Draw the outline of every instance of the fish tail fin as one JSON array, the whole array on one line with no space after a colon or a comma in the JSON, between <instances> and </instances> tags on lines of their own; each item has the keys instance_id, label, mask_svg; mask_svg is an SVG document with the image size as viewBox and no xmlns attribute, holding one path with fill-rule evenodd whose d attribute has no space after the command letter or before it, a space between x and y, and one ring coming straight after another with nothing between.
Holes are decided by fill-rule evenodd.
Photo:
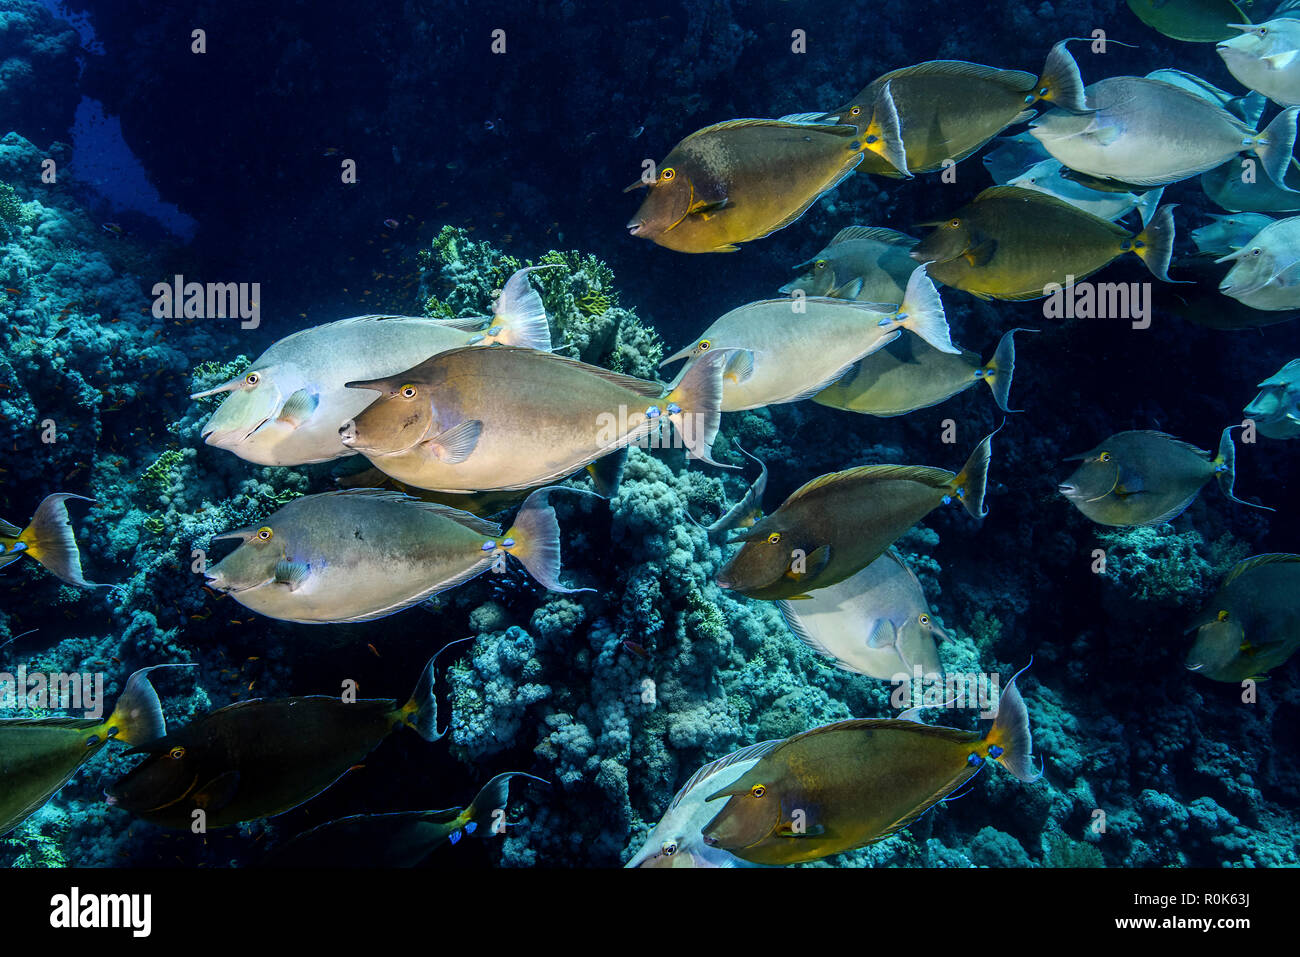
<instances>
[{"instance_id":1,"label":"fish tail fin","mask_svg":"<svg viewBox=\"0 0 1300 957\"><path fill-rule=\"evenodd\" d=\"M592 480L594 491L603 498L609 499L616 495L621 484L629 454L629 447L625 446L608 454L585 467Z\"/></svg>"},{"instance_id":2,"label":"fish tail fin","mask_svg":"<svg viewBox=\"0 0 1300 957\"><path fill-rule=\"evenodd\" d=\"M993 724L984 739L990 750L1000 748L995 758L991 752L991 757L1022 782L1030 783L1042 776L1041 767L1036 769L1033 762L1032 741L1027 709L1015 683L1023 669L1004 688L998 702L998 708Z\"/></svg>"},{"instance_id":3,"label":"fish tail fin","mask_svg":"<svg viewBox=\"0 0 1300 957\"><path fill-rule=\"evenodd\" d=\"M116 729L116 740L138 747L166 735L166 724L160 700L149 679L149 674L158 668L175 667L197 667L192 664L184 664L152 666L138 670L130 675L107 723L109 727Z\"/></svg>"},{"instance_id":4,"label":"fish tail fin","mask_svg":"<svg viewBox=\"0 0 1300 957\"><path fill-rule=\"evenodd\" d=\"M950 354L960 354L961 350L953 345L941 296L932 280L927 276L928 263L916 267L910 275L904 298L897 315L898 323L921 338L938 351Z\"/></svg>"},{"instance_id":5,"label":"fish tail fin","mask_svg":"<svg viewBox=\"0 0 1300 957\"><path fill-rule=\"evenodd\" d=\"M538 269L557 268L560 264L527 267L516 271L508 280L499 298L493 307L495 324L503 326L495 341L505 345L519 346L549 352L552 346L548 319L540 296L530 283L528 274Z\"/></svg>"},{"instance_id":6,"label":"fish tail fin","mask_svg":"<svg viewBox=\"0 0 1300 957\"><path fill-rule=\"evenodd\" d=\"M1009 413L1022 411L1009 408L1009 394L1013 379L1015 366L1015 349L1013 336L1017 332L1032 332L1037 330L1016 328L1008 331L1001 338L990 361L983 367L984 379L991 389L995 402L1002 411Z\"/></svg>"},{"instance_id":7,"label":"fish tail fin","mask_svg":"<svg viewBox=\"0 0 1300 957\"><path fill-rule=\"evenodd\" d=\"M1290 107L1279 113L1255 139L1254 151L1270 180L1280 188L1287 189L1284 179L1290 165L1297 135L1297 116L1300 112L1300 107Z\"/></svg>"},{"instance_id":8,"label":"fish tail fin","mask_svg":"<svg viewBox=\"0 0 1300 957\"><path fill-rule=\"evenodd\" d=\"M909 171L899 115L893 99L890 85L887 81L877 95L872 107L873 111L871 121L863 132L863 149L876 153L905 177L911 178L913 174Z\"/></svg>"},{"instance_id":9,"label":"fish tail fin","mask_svg":"<svg viewBox=\"0 0 1300 957\"><path fill-rule=\"evenodd\" d=\"M1047 101L1070 112L1079 113L1087 112L1083 80L1077 63L1066 47L1069 40L1063 40L1053 45L1047 57L1043 71L1038 80L1034 91L1036 99Z\"/></svg>"},{"instance_id":10,"label":"fish tail fin","mask_svg":"<svg viewBox=\"0 0 1300 957\"><path fill-rule=\"evenodd\" d=\"M1144 229L1148 227L1154 214L1158 210L1164 191L1164 187L1158 187L1141 194L1135 207L1139 214L1142 225Z\"/></svg>"},{"instance_id":11,"label":"fish tail fin","mask_svg":"<svg viewBox=\"0 0 1300 957\"><path fill-rule=\"evenodd\" d=\"M65 493L48 495L41 503L27 528L23 531L18 540L25 546L27 554L63 581L82 587L98 587L83 578L80 556L68 513L64 502L70 499L90 501L81 496Z\"/></svg>"},{"instance_id":12,"label":"fish tail fin","mask_svg":"<svg viewBox=\"0 0 1300 957\"><path fill-rule=\"evenodd\" d=\"M1173 251L1175 235L1175 227L1173 211L1177 204L1167 204L1158 208L1147 225L1134 238L1133 250L1142 260L1152 274L1162 281L1171 281L1167 273Z\"/></svg>"},{"instance_id":13,"label":"fish tail fin","mask_svg":"<svg viewBox=\"0 0 1300 957\"><path fill-rule=\"evenodd\" d=\"M711 465L726 467L712 459L712 449L720 424L724 372L734 350L721 350L705 353L690 365L676 386L666 398L669 408L667 417L677 431L690 457L700 459Z\"/></svg>"},{"instance_id":14,"label":"fish tail fin","mask_svg":"<svg viewBox=\"0 0 1300 957\"><path fill-rule=\"evenodd\" d=\"M503 549L521 562L533 578L549 590L561 593L574 593L594 590L590 588L571 589L560 583L561 560L559 526L554 510L548 502L548 497L555 487L547 487L533 491L523 502L513 524L502 541Z\"/></svg>"},{"instance_id":15,"label":"fish tail fin","mask_svg":"<svg viewBox=\"0 0 1300 957\"><path fill-rule=\"evenodd\" d=\"M472 834L481 827L490 828L504 811L509 800L509 785L512 778L521 777L549 785L547 780L522 772L506 772L496 776L487 782L470 804L464 810L461 816L465 832Z\"/></svg>"},{"instance_id":16,"label":"fish tail fin","mask_svg":"<svg viewBox=\"0 0 1300 957\"><path fill-rule=\"evenodd\" d=\"M991 460L991 440L1001 428L997 430L982 439L971 454L960 472L953 478L948 487L959 499L972 517L982 518L989 514L984 506L988 471Z\"/></svg>"},{"instance_id":17,"label":"fish tail fin","mask_svg":"<svg viewBox=\"0 0 1300 957\"><path fill-rule=\"evenodd\" d=\"M398 713L403 723L412 728L426 741L435 742L441 739L449 729L437 730L437 702L435 694L436 674L436 663L441 654L450 647L474 639L465 638L452 641L445 645L431 657L424 667L410 698L400 709Z\"/></svg>"},{"instance_id":18,"label":"fish tail fin","mask_svg":"<svg viewBox=\"0 0 1300 957\"><path fill-rule=\"evenodd\" d=\"M1217 456L1211 461L1216 469L1216 479L1222 493L1230 500L1236 503L1275 512L1273 508L1242 500L1234 494L1236 457L1235 448L1231 433L1233 429L1241 426L1230 426L1222 431Z\"/></svg>"}]
</instances>

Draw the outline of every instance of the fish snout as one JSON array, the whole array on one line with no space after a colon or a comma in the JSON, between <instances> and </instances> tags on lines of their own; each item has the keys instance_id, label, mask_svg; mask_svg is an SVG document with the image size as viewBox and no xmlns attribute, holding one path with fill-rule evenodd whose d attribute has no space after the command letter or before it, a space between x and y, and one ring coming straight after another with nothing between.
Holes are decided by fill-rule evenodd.
<instances>
[{"instance_id":1,"label":"fish snout","mask_svg":"<svg viewBox=\"0 0 1300 957\"><path fill-rule=\"evenodd\" d=\"M646 225L644 221L636 218L634 218L627 223L627 228L632 236L639 236Z\"/></svg>"},{"instance_id":2,"label":"fish snout","mask_svg":"<svg viewBox=\"0 0 1300 957\"><path fill-rule=\"evenodd\" d=\"M356 440L357 436L357 432L355 420L350 419L339 428L339 434L340 442L346 446L351 447Z\"/></svg>"},{"instance_id":3,"label":"fish snout","mask_svg":"<svg viewBox=\"0 0 1300 957\"><path fill-rule=\"evenodd\" d=\"M1058 485L1058 492L1062 495L1068 498L1076 494L1078 490L1075 485L1068 483L1063 483Z\"/></svg>"},{"instance_id":4,"label":"fish snout","mask_svg":"<svg viewBox=\"0 0 1300 957\"><path fill-rule=\"evenodd\" d=\"M719 847L719 840L715 836L707 835L702 835L702 839L705 844L710 847Z\"/></svg>"}]
</instances>

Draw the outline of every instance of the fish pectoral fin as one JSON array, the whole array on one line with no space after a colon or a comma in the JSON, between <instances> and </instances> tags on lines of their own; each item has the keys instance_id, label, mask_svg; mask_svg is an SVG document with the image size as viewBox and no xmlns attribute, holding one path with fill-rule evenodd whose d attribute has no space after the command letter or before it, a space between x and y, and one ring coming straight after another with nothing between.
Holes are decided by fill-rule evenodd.
<instances>
[{"instance_id":1,"label":"fish pectoral fin","mask_svg":"<svg viewBox=\"0 0 1300 957\"><path fill-rule=\"evenodd\" d=\"M997 240L987 239L966 251L964 258L974 267L981 267L987 265L992 258L997 248Z\"/></svg>"},{"instance_id":2,"label":"fish pectoral fin","mask_svg":"<svg viewBox=\"0 0 1300 957\"><path fill-rule=\"evenodd\" d=\"M302 425L311 415L319 405L319 396L300 388L288 397L276 420L285 423L296 429Z\"/></svg>"},{"instance_id":3,"label":"fish pectoral fin","mask_svg":"<svg viewBox=\"0 0 1300 957\"><path fill-rule=\"evenodd\" d=\"M192 793L192 798L196 807L209 811L215 811L225 807L232 801L238 789L240 781L240 774L236 771L227 771Z\"/></svg>"},{"instance_id":4,"label":"fish pectoral fin","mask_svg":"<svg viewBox=\"0 0 1300 957\"><path fill-rule=\"evenodd\" d=\"M821 573L829 562L832 548L827 544L819 547L801 559L795 559L785 573L786 577L797 582L814 579ZM796 571L796 565L800 566L802 570Z\"/></svg>"},{"instance_id":5,"label":"fish pectoral fin","mask_svg":"<svg viewBox=\"0 0 1300 957\"><path fill-rule=\"evenodd\" d=\"M723 377L725 381L737 384L744 383L753 375L754 367L754 355L752 350L742 349L732 352L724 368Z\"/></svg>"},{"instance_id":6,"label":"fish pectoral fin","mask_svg":"<svg viewBox=\"0 0 1300 957\"><path fill-rule=\"evenodd\" d=\"M892 647L896 644L898 636L893 623L886 620L880 620L875 625L868 637L867 646L873 649L880 649Z\"/></svg>"},{"instance_id":7,"label":"fish pectoral fin","mask_svg":"<svg viewBox=\"0 0 1300 957\"><path fill-rule=\"evenodd\" d=\"M688 215L698 216L705 221L707 221L718 212L728 207L729 201L726 197L720 200L710 202L702 200L698 200L688 209Z\"/></svg>"},{"instance_id":8,"label":"fish pectoral fin","mask_svg":"<svg viewBox=\"0 0 1300 957\"><path fill-rule=\"evenodd\" d=\"M1113 490L1116 495L1122 498L1130 497L1148 491L1140 474L1126 469L1121 469L1119 473Z\"/></svg>"},{"instance_id":9,"label":"fish pectoral fin","mask_svg":"<svg viewBox=\"0 0 1300 957\"><path fill-rule=\"evenodd\" d=\"M443 464L453 465L463 463L475 449L482 430L483 423L479 420L470 419L463 422L423 442Z\"/></svg>"},{"instance_id":10,"label":"fish pectoral fin","mask_svg":"<svg viewBox=\"0 0 1300 957\"><path fill-rule=\"evenodd\" d=\"M733 252L739 250L739 246L735 244L727 244L722 246L716 247L711 251L715 252Z\"/></svg>"},{"instance_id":11,"label":"fish pectoral fin","mask_svg":"<svg viewBox=\"0 0 1300 957\"><path fill-rule=\"evenodd\" d=\"M1294 62L1297 55L1297 50L1290 50L1260 58L1263 63L1267 64L1270 69L1277 70L1285 70Z\"/></svg>"},{"instance_id":12,"label":"fish pectoral fin","mask_svg":"<svg viewBox=\"0 0 1300 957\"><path fill-rule=\"evenodd\" d=\"M825 835L827 829L822 825L804 825L797 829L790 823L785 823L777 831L778 836L785 838L799 838L820 837Z\"/></svg>"},{"instance_id":13,"label":"fish pectoral fin","mask_svg":"<svg viewBox=\"0 0 1300 957\"><path fill-rule=\"evenodd\" d=\"M277 563L275 567L275 582L289 586L289 591L296 591L310 574L310 566L304 562L285 559Z\"/></svg>"},{"instance_id":14,"label":"fish pectoral fin","mask_svg":"<svg viewBox=\"0 0 1300 957\"><path fill-rule=\"evenodd\" d=\"M1112 144L1119 138L1120 132L1118 127L1114 125L1099 125L1094 117L1093 124L1083 130L1080 135L1091 139L1101 146L1106 146Z\"/></svg>"}]
</instances>

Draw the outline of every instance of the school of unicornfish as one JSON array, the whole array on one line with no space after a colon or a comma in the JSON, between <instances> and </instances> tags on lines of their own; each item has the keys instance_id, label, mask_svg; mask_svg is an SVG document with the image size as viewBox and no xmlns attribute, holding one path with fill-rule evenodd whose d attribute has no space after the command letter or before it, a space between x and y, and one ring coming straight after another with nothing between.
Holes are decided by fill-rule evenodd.
<instances>
[{"instance_id":1,"label":"school of unicornfish","mask_svg":"<svg viewBox=\"0 0 1300 957\"><path fill-rule=\"evenodd\" d=\"M236 547L206 571L207 585L264 617L316 625L368 621L403 611L515 559L547 590L576 592L562 582L555 495L614 496L629 448L673 436L705 466L737 466L712 457L722 414L805 400L874 417L897 416L939 404L983 381L1008 415L1018 327L991 344L990 359L953 344L939 286L994 300L1036 300L1134 253L1161 283L1217 281L1221 301L1208 318L1172 292L1162 301L1170 310L1221 328L1250 328L1292 318L1300 306L1300 217L1274 219L1269 213L1300 211L1292 158L1300 100L1300 19L1205 23L1204 5L1129 3L1143 21L1177 39L1215 43L1242 96L1174 68L1084 82L1067 38L1050 49L1040 74L942 59L891 71L833 110L721 122L689 134L627 190L646 190L629 232L682 253L729 252L787 226L854 171L896 179L945 170L993 144L982 160L995 181L918 239L884 226L847 225L773 297L722 314L663 364L685 363L671 383L633 378L553 353L544 303L530 280L536 265L510 275L487 315L448 320L371 314L303 329L276 342L238 377L192 398L222 400L202 429L206 442L255 464L295 466L361 455L373 466L341 489L295 498L254 526L225 533ZM144 757L107 791L108 803L168 828L227 827L280 814L316 797L400 728L439 740L433 656L408 701L317 696L239 701L169 732L149 672L132 673L109 718L0 720L0 835L40 808L94 753L116 740ZM846 720L745 747L702 767L686 782L628 866L737 866L803 863L865 846L904 828L994 762L1025 783L1037 779L1026 707L1012 677L986 733L921 723L915 714ZM705 529L710 542L736 546L716 584L746 599L775 602L793 635L845 671L884 681L941 673L936 641L944 638L914 573L892 545L934 509L957 506L982 519L994 434L981 439L957 471L909 463L859 466L815 477L765 513L766 465L741 501ZM1120 431L1083 453L1059 492L1091 521L1113 527L1170 522L1213 480L1235 504L1235 481L1234 427L1224 428L1213 453L1158 431ZM1219 682L1258 677L1287 660L1300 644L1300 555L1266 553L1237 564L1198 620L1186 667ZM278 847L266 863L409 866L487 826L515 778L542 780L514 771L495 776L465 808L353 816L324 824ZM28 557L73 586L86 582L65 502L80 497L59 492L42 502L25 528L0 521L0 568ZM1263 383L1246 413L1261 434L1281 441L1300 435L1300 358ZM1175 261L1173 204L1162 204L1164 188L1194 178L1224 212L1193 232L1197 255ZM519 505L505 528L489 516Z\"/></svg>"}]
</instances>

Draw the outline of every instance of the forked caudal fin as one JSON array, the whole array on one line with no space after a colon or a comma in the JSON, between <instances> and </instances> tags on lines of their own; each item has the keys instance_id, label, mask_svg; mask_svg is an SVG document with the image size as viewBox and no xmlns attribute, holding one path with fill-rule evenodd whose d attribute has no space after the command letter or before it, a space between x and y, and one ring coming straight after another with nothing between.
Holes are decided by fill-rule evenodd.
<instances>
[{"instance_id":1,"label":"forked caudal fin","mask_svg":"<svg viewBox=\"0 0 1300 957\"><path fill-rule=\"evenodd\" d=\"M166 725L160 700L149 679L150 673L161 668L178 667L197 667L196 663L159 665L140 669L130 675L107 723L110 729L116 729L115 740L137 747L166 736Z\"/></svg>"},{"instance_id":2,"label":"forked caudal fin","mask_svg":"<svg viewBox=\"0 0 1300 957\"><path fill-rule=\"evenodd\" d=\"M970 456L961 470L948 485L951 493L957 497L972 517L983 519L988 513L984 506L988 470L991 460L991 439L1002 429L1000 425L997 430L982 439Z\"/></svg>"},{"instance_id":3,"label":"forked caudal fin","mask_svg":"<svg viewBox=\"0 0 1300 957\"><path fill-rule=\"evenodd\" d=\"M992 358L982 369L983 379L989 385L999 409L1007 413L1023 411L1009 408L1009 394L1014 375L1015 365L1015 356L1014 333L1019 332L1034 332L1038 330L1016 328L1009 331L1002 336Z\"/></svg>"},{"instance_id":4,"label":"forked caudal fin","mask_svg":"<svg viewBox=\"0 0 1300 957\"><path fill-rule=\"evenodd\" d=\"M569 588L561 584L559 579L561 568L559 525L553 508L549 505L548 496L558 488L579 494L596 495L581 489L552 486L533 491L523 502L513 524L499 544L502 550L520 561L532 577L549 590L561 593L594 591L590 588ZM497 543L484 543L484 550L490 544L496 547Z\"/></svg>"},{"instance_id":5,"label":"forked caudal fin","mask_svg":"<svg viewBox=\"0 0 1300 957\"><path fill-rule=\"evenodd\" d=\"M1033 99L1047 101L1069 112L1080 113L1087 111L1084 84L1077 63L1066 47L1070 39L1057 42L1050 50L1042 73L1033 92Z\"/></svg>"},{"instance_id":6,"label":"forked caudal fin","mask_svg":"<svg viewBox=\"0 0 1300 957\"><path fill-rule=\"evenodd\" d=\"M446 734L448 729L437 730L437 703L434 691L436 679L436 662L443 652L453 646L474 639L470 637L452 641L445 645L426 663L410 699L401 708L399 713L403 722L412 728L426 741L435 742Z\"/></svg>"},{"instance_id":7,"label":"forked caudal fin","mask_svg":"<svg viewBox=\"0 0 1300 957\"><path fill-rule=\"evenodd\" d=\"M666 416L678 433L690 457L700 459L712 465L731 468L712 459L712 449L720 424L720 406L723 394L723 375L734 350L719 350L704 354L690 364L677 385L666 398Z\"/></svg>"},{"instance_id":8,"label":"forked caudal fin","mask_svg":"<svg viewBox=\"0 0 1300 957\"><path fill-rule=\"evenodd\" d=\"M561 263L528 267L518 270L510 277L493 307L492 329L498 330L492 339L496 343L530 348L542 351L550 351L552 346L548 319L540 296L532 286L528 277L531 272L542 269L563 268Z\"/></svg>"},{"instance_id":9,"label":"forked caudal fin","mask_svg":"<svg viewBox=\"0 0 1300 957\"><path fill-rule=\"evenodd\" d=\"M927 268L931 263L925 263L916 267L910 275L903 301L898 310L890 319L880 321L882 326L892 322L912 332L938 351L950 354L960 354L961 350L952 343L942 299L932 280L928 277Z\"/></svg>"},{"instance_id":10,"label":"forked caudal fin","mask_svg":"<svg viewBox=\"0 0 1300 957\"><path fill-rule=\"evenodd\" d=\"M1292 106L1279 113L1255 139L1254 151L1270 180L1279 188L1290 191L1283 181L1291 163L1297 135L1297 115L1300 115L1300 107Z\"/></svg>"},{"instance_id":11,"label":"forked caudal fin","mask_svg":"<svg viewBox=\"0 0 1300 957\"><path fill-rule=\"evenodd\" d=\"M871 121L863 132L863 149L876 153L905 177L912 178L913 174L909 172L899 116L890 89L890 83L886 82L874 101Z\"/></svg>"},{"instance_id":12,"label":"forked caudal fin","mask_svg":"<svg viewBox=\"0 0 1300 957\"><path fill-rule=\"evenodd\" d=\"M1026 783L1035 781L1042 776L1042 769L1035 769L1032 757L1032 741L1026 706L1016 686L1016 680L1029 665L1007 683L998 702L998 710L992 726L984 738L989 750L988 756L999 763L1017 778Z\"/></svg>"},{"instance_id":13,"label":"forked caudal fin","mask_svg":"<svg viewBox=\"0 0 1300 957\"><path fill-rule=\"evenodd\" d=\"M465 833L473 833L480 827L490 827L496 812L507 807L509 796L509 785L513 778L525 778L549 787L550 781L522 772L505 772L494 777L483 787L461 816L465 821Z\"/></svg>"},{"instance_id":14,"label":"forked caudal fin","mask_svg":"<svg viewBox=\"0 0 1300 957\"><path fill-rule=\"evenodd\" d=\"M1273 508L1242 500L1234 494L1235 478L1235 447L1231 434L1232 430L1242 426L1229 426L1222 431L1217 457L1212 461L1216 469L1215 475L1220 489L1227 498L1236 503L1269 511L1276 511Z\"/></svg>"},{"instance_id":15,"label":"forked caudal fin","mask_svg":"<svg viewBox=\"0 0 1300 957\"><path fill-rule=\"evenodd\" d=\"M1175 237L1175 225L1172 213L1178 204L1167 204L1158 208L1148 224L1132 240L1132 250L1144 263L1152 274L1162 281L1173 282L1167 272L1172 256Z\"/></svg>"},{"instance_id":16,"label":"forked caudal fin","mask_svg":"<svg viewBox=\"0 0 1300 957\"><path fill-rule=\"evenodd\" d=\"M63 502L69 500L92 501L81 496L67 493L58 493L49 496L42 501L29 525L20 535L14 547L23 549L31 557L63 581L82 587L101 587L84 579L79 552L67 510Z\"/></svg>"}]
</instances>

